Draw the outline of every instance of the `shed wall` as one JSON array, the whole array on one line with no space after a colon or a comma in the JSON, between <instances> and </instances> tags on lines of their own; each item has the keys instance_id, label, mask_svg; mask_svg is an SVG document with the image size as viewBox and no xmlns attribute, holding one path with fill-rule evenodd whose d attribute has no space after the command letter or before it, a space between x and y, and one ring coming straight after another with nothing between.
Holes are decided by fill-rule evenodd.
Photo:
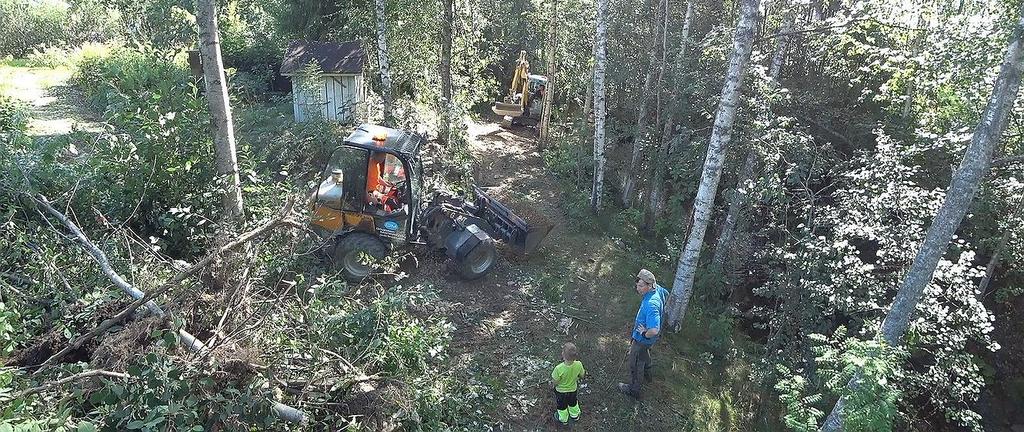
<instances>
[{"instance_id":1,"label":"shed wall","mask_svg":"<svg viewBox=\"0 0 1024 432\"><path fill-rule=\"evenodd\" d=\"M309 114L316 112L317 108L326 120L344 123L350 123L357 120L359 109L365 98L363 87L363 77L359 75L325 75L320 78L320 84L314 87L319 90L314 93L303 91L302 77L292 76L293 88L293 111L296 122L305 122L309 120Z\"/></svg>"}]
</instances>

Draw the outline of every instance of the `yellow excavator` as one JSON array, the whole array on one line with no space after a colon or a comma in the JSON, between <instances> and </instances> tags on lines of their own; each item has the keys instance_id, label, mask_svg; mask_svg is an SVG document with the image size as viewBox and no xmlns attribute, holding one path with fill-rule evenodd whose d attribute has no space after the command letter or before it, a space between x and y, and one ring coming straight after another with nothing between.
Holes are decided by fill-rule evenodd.
<instances>
[{"instance_id":1,"label":"yellow excavator","mask_svg":"<svg viewBox=\"0 0 1024 432\"><path fill-rule=\"evenodd\" d=\"M519 124L538 123L542 111L543 99L545 97L548 78L542 75L534 75L529 73L529 63L526 57L526 51L521 51L514 70L508 94L503 101L494 103L491 109L494 113L503 117L505 125L509 126Z\"/></svg>"}]
</instances>

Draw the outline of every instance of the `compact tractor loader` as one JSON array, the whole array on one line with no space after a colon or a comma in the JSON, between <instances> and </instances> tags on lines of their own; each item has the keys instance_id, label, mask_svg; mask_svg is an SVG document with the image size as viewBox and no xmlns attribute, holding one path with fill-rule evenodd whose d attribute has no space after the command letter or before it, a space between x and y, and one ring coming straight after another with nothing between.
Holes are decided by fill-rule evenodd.
<instances>
[{"instance_id":1,"label":"compact tractor loader","mask_svg":"<svg viewBox=\"0 0 1024 432\"><path fill-rule=\"evenodd\" d=\"M510 126L518 124L538 123L543 110L543 100L548 82L548 78L541 75L534 75L529 73L529 63L526 58L526 51L521 51L520 55L515 67L509 91L503 102L495 102L492 106L492 112L503 117L505 126Z\"/></svg>"},{"instance_id":2,"label":"compact tractor loader","mask_svg":"<svg viewBox=\"0 0 1024 432\"><path fill-rule=\"evenodd\" d=\"M420 153L425 140L420 136L381 126L362 124L335 148L322 175L323 181L313 193L311 227L325 239L324 252L349 280L361 280L370 273L373 261L384 257L389 250L410 245L422 245L444 252L454 263L458 273L465 279L476 279L486 274L496 262L495 238L502 240L517 254L527 254L535 250L551 229L550 225L532 226L479 188L474 186L472 202L442 191L424 191Z\"/></svg>"}]
</instances>

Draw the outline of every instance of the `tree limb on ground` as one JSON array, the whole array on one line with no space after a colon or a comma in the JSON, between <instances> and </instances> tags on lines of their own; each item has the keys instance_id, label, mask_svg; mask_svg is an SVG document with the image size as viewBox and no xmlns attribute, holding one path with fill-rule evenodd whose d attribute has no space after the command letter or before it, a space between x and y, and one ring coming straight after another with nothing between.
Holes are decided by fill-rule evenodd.
<instances>
[{"instance_id":1,"label":"tree limb on ground","mask_svg":"<svg viewBox=\"0 0 1024 432\"><path fill-rule=\"evenodd\" d=\"M157 315L163 315L163 311L151 300L155 297L161 295L211 264L223 254L266 234L279 225L298 226L302 225L288 218L292 212L294 201L290 197L276 216L264 222L254 229L239 236L215 250L198 262L187 267L155 289L145 294L135 288L114 271L105 254L86 237L79 227L69 220L65 215L54 208L45 196L38 194L28 197L63 223L77 238L83 246L94 258L111 281L127 292L139 294L134 301L117 314L103 322L93 330L73 341L66 347L46 360L34 373L37 374L67 354L129 316L140 306L144 304ZM273 412L280 418L286 421L305 424L307 417L302 411L276 401L271 401ZM185 344L191 350L201 353L206 347L189 334L190 342ZM180 330L183 336L188 333Z\"/></svg>"},{"instance_id":2,"label":"tree limb on ground","mask_svg":"<svg viewBox=\"0 0 1024 432\"><path fill-rule=\"evenodd\" d=\"M63 349L46 360L35 373L39 373L59 360L64 356L129 316L141 305L146 304L150 310L159 315L163 312L151 300L179 284L187 278L193 276L212 263L221 255L265 234L275 227L283 223L292 224L293 222L285 220L291 212L294 201L289 199L278 215L250 231L243 234L212 252L195 264L191 265L148 293L140 296L116 315L104 321L93 330L73 341ZM30 198L60 221L74 233L83 246L96 260L107 277L115 284L127 292L141 292L129 284L113 270L105 254L94 245L75 224L51 205L44 195L38 194Z\"/></svg>"},{"instance_id":3,"label":"tree limb on ground","mask_svg":"<svg viewBox=\"0 0 1024 432\"><path fill-rule=\"evenodd\" d=\"M67 377L46 383L39 386L30 388L23 391L19 394L18 398L23 398L30 395L41 392L51 387L62 385L87 378L100 376L105 377L125 379L132 378L129 374L115 372L104 370L89 370Z\"/></svg>"}]
</instances>

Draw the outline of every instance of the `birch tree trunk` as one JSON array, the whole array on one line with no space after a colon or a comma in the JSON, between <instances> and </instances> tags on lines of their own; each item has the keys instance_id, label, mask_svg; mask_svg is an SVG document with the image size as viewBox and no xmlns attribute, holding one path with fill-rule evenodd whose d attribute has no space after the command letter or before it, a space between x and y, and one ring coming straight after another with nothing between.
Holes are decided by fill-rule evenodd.
<instances>
[{"instance_id":1,"label":"birch tree trunk","mask_svg":"<svg viewBox=\"0 0 1024 432\"><path fill-rule=\"evenodd\" d=\"M693 222L685 247L679 259L673 285L671 307L669 321L673 327L678 328L692 294L694 277L720 179L725 152L730 139L738 105L743 81L751 52L755 25L757 20L759 0L741 0L739 21L735 33L732 51L709 145L697 194L695 198Z\"/></svg>"},{"instance_id":2,"label":"birch tree trunk","mask_svg":"<svg viewBox=\"0 0 1024 432\"><path fill-rule=\"evenodd\" d=\"M376 12L377 38L377 49L379 72L381 80L381 94L383 99L384 119L384 123L387 127L392 125L393 111L392 84L389 63L389 59L386 36L386 0L375 0Z\"/></svg>"},{"instance_id":3,"label":"birch tree trunk","mask_svg":"<svg viewBox=\"0 0 1024 432\"><path fill-rule=\"evenodd\" d=\"M669 157L674 131L673 113L670 111L664 125L660 147L657 152L655 158L655 166L649 193L647 197L647 204L644 214L642 230L645 232L651 232L655 226L657 219L655 219L655 209L659 209L664 201L664 193L665 189L663 184L665 180L666 168L665 159Z\"/></svg>"},{"instance_id":4,"label":"birch tree trunk","mask_svg":"<svg viewBox=\"0 0 1024 432\"><path fill-rule=\"evenodd\" d=\"M960 165L954 173L945 197L905 278L901 284L891 307L882 323L880 334L884 341L893 346L901 344L924 289L931 281L938 262L947 250L950 241L967 212L975 194L989 170L994 149L1005 128L1020 86L1024 67L1024 8L1022 8L1011 38L991 95L981 120L975 129L971 142ZM845 401L841 397L819 430L826 432L843 430L842 412ZM861 378L859 373L848 384L847 389L856 389Z\"/></svg>"},{"instance_id":5,"label":"birch tree trunk","mask_svg":"<svg viewBox=\"0 0 1024 432\"><path fill-rule=\"evenodd\" d=\"M641 163L648 136L647 125L645 121L647 116L648 102L657 67L658 57L657 43L663 5L667 4L667 0L660 0L657 6L654 19L648 60L648 68L640 96L636 125L633 135L633 145L630 163L625 172L621 200L625 207L630 207L637 190L641 168Z\"/></svg>"},{"instance_id":6,"label":"birch tree trunk","mask_svg":"<svg viewBox=\"0 0 1024 432\"><path fill-rule=\"evenodd\" d=\"M214 133L215 154L219 186L223 189L222 204L224 211L223 220L230 225L241 224L243 217L243 202L240 185L240 180L231 112L220 46L215 0L198 0L196 10L206 94Z\"/></svg>"},{"instance_id":7,"label":"birch tree trunk","mask_svg":"<svg viewBox=\"0 0 1024 432\"><path fill-rule=\"evenodd\" d=\"M551 5L547 46L547 57L546 61L548 70L547 75L548 80L545 91L543 103L542 118L540 126L539 138L540 148L544 149L548 144L550 132L550 119L551 119L557 69L556 51L557 49L557 0L551 0Z\"/></svg>"},{"instance_id":8,"label":"birch tree trunk","mask_svg":"<svg viewBox=\"0 0 1024 432\"><path fill-rule=\"evenodd\" d=\"M671 134L675 132L671 127L667 127L665 132L670 134L666 146L659 157L654 159L653 164L654 175L644 210L644 223L642 228L646 231L651 230L663 213L665 202L665 187L664 183L667 169L666 165L668 157L674 153L674 139ZM688 1L682 31L679 52L674 62L674 90L669 96L685 100L682 90L684 79L683 75L686 70L686 59L691 25L693 18L693 7L692 2ZM681 101L680 105L683 106L682 124L687 124L688 115L684 112L688 109L688 104ZM667 125L672 126L672 117L670 113Z\"/></svg>"},{"instance_id":9,"label":"birch tree trunk","mask_svg":"<svg viewBox=\"0 0 1024 432\"><path fill-rule=\"evenodd\" d=\"M595 66L593 83L594 91L594 115L595 119L594 142L594 173L591 196L591 206L595 211L601 209L604 191L605 157L605 79L607 32L607 16L608 0L597 0L597 11L594 50Z\"/></svg>"},{"instance_id":10,"label":"birch tree trunk","mask_svg":"<svg viewBox=\"0 0 1024 432\"><path fill-rule=\"evenodd\" d=\"M451 76L451 65L454 10L454 0L442 0L441 29L441 48L439 70L441 85L441 99L440 104L441 112L438 139L446 145L450 140L453 109L453 92Z\"/></svg>"},{"instance_id":11,"label":"birch tree trunk","mask_svg":"<svg viewBox=\"0 0 1024 432\"><path fill-rule=\"evenodd\" d=\"M724 265L731 250L731 245L736 229L743 215L742 211L746 203L748 195L740 192L754 176L759 160L758 153L755 148L751 147L748 152L735 189L731 195L725 221L721 229L711 264L725 272ZM782 25L778 33L778 39L769 68L769 78L774 84L778 83L789 39L788 33L792 31L795 20L795 12L789 8L785 13Z\"/></svg>"},{"instance_id":12,"label":"birch tree trunk","mask_svg":"<svg viewBox=\"0 0 1024 432\"><path fill-rule=\"evenodd\" d=\"M749 181L754 177L755 166L759 160L757 150L752 148L748 152L735 188L732 192L725 220L716 244L712 262L713 266L725 271L723 267L731 249L731 242L749 191L748 186Z\"/></svg>"},{"instance_id":13,"label":"birch tree trunk","mask_svg":"<svg viewBox=\"0 0 1024 432\"><path fill-rule=\"evenodd\" d=\"M990 259L987 265L985 274L979 283L978 290L978 300L981 301L988 293L988 287L1001 260L1002 253L1008 244L1013 232L1010 230L1006 230L1001 237L1000 241L994 250Z\"/></svg>"}]
</instances>

